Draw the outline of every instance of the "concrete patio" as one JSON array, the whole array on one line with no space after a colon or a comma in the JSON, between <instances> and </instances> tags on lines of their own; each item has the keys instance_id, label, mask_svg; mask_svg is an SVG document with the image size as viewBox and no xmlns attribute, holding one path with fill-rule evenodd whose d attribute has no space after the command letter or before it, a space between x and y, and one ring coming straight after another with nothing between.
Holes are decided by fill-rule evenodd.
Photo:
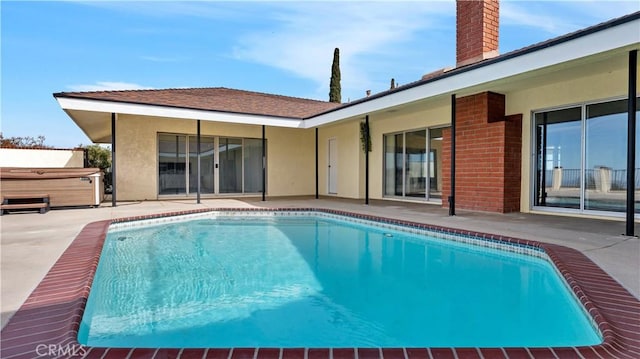
<instances>
[{"instance_id":1,"label":"concrete patio","mask_svg":"<svg viewBox=\"0 0 640 359\"><path fill-rule=\"evenodd\" d=\"M55 210L43 215L36 212L13 213L1 217L1 323L3 327L37 285L83 227L91 222L105 219L206 208L289 207L306 207L329 208L488 233L492 233L563 245L579 250L596 263L632 293L635 297L640 298L640 239L623 236L625 222L619 221L590 219L516 213L504 215L464 211L458 211L457 216L449 217L446 209L434 205L387 201L373 201L367 207L360 201L326 198L288 198L269 198L265 203L256 198L228 199L208 199L197 205L194 200L174 200L119 203L117 207L105 204L98 208L74 208ZM640 225L636 224L636 233L640 232Z\"/></svg>"}]
</instances>

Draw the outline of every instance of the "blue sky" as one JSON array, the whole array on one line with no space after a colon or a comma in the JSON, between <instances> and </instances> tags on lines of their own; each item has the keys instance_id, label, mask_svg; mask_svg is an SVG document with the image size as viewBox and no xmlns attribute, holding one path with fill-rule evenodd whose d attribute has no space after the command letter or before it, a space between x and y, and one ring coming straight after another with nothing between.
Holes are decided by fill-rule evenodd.
<instances>
[{"instance_id":1,"label":"blue sky","mask_svg":"<svg viewBox=\"0 0 640 359\"><path fill-rule=\"evenodd\" d=\"M400 85L417 80L424 74L455 64L455 3L451 1L369 2L311 1L252 2L248 1L221 2L119 1L4 1L0 2L1 22L1 128L5 137L45 135L47 145L66 148L91 142L60 108L52 96L53 92L186 87L226 87L323 100L327 100L333 49L338 46L341 52L342 102L363 97L368 88L374 93L388 89L391 77ZM504 53L639 10L639 1L505 1L501 3L500 52Z\"/></svg>"}]
</instances>

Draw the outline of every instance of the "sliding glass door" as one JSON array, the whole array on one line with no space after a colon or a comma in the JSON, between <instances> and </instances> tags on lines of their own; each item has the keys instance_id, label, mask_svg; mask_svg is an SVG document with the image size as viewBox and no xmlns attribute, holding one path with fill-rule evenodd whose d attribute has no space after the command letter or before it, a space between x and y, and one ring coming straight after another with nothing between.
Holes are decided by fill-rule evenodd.
<instances>
[{"instance_id":1,"label":"sliding glass door","mask_svg":"<svg viewBox=\"0 0 640 359\"><path fill-rule=\"evenodd\" d=\"M215 153L214 138L210 137L201 137L200 146L200 177L201 193L208 194L215 193L214 169L215 157ZM188 165L189 171L189 193L197 193L197 138L193 136L189 136L189 161Z\"/></svg>"},{"instance_id":2,"label":"sliding glass door","mask_svg":"<svg viewBox=\"0 0 640 359\"><path fill-rule=\"evenodd\" d=\"M262 193L262 175L263 171L262 144L262 139L244 139L243 154L243 163L244 193Z\"/></svg>"},{"instance_id":3,"label":"sliding glass door","mask_svg":"<svg viewBox=\"0 0 640 359\"><path fill-rule=\"evenodd\" d=\"M185 157L186 149L186 136L180 135L164 135L159 135L159 143L158 147L159 155L159 194L164 195L169 195L186 194L186 177L187 179Z\"/></svg>"},{"instance_id":4,"label":"sliding glass door","mask_svg":"<svg viewBox=\"0 0 640 359\"><path fill-rule=\"evenodd\" d=\"M424 129L384 135L384 195L388 196L432 200L441 200L442 181L441 160L441 151L442 129Z\"/></svg>"},{"instance_id":5,"label":"sliding glass door","mask_svg":"<svg viewBox=\"0 0 640 359\"><path fill-rule=\"evenodd\" d=\"M404 186L403 176L404 168L403 164L404 154L404 134L387 135L384 136L384 146L385 150L384 165L385 172L384 185L384 194L390 196L402 196L404 192L403 184Z\"/></svg>"},{"instance_id":6,"label":"sliding glass door","mask_svg":"<svg viewBox=\"0 0 640 359\"><path fill-rule=\"evenodd\" d=\"M581 115L581 109L577 107L535 114L537 145L537 194L535 204L539 206L574 208L580 208L581 172L581 134L582 130Z\"/></svg>"},{"instance_id":7,"label":"sliding glass door","mask_svg":"<svg viewBox=\"0 0 640 359\"><path fill-rule=\"evenodd\" d=\"M427 162L426 155L427 151L426 130L406 132L405 135L406 142L405 149L405 165L404 172L405 196L410 197L425 198L426 196Z\"/></svg>"},{"instance_id":8,"label":"sliding glass door","mask_svg":"<svg viewBox=\"0 0 640 359\"><path fill-rule=\"evenodd\" d=\"M230 138L220 138L218 147L219 163L219 179L220 193L242 193L242 139Z\"/></svg>"},{"instance_id":9,"label":"sliding glass door","mask_svg":"<svg viewBox=\"0 0 640 359\"><path fill-rule=\"evenodd\" d=\"M443 138L442 132L442 128L437 128L435 129L430 129L429 131L429 168L428 172L429 176L429 199L442 199L442 142Z\"/></svg>"},{"instance_id":10,"label":"sliding glass door","mask_svg":"<svg viewBox=\"0 0 640 359\"><path fill-rule=\"evenodd\" d=\"M534 114L535 126L536 162L534 187L534 207L553 207L576 211L593 211L624 212L626 208L626 196L627 186L633 186L636 192L635 213L640 212L640 151L637 145L635 149L636 163L636 175L633 183L627 183L626 175L627 139L627 100L619 100L576 106L559 110L543 111ZM640 139L640 124L636 123L636 137ZM636 121L640 121L640 111L638 111Z\"/></svg>"},{"instance_id":11,"label":"sliding glass door","mask_svg":"<svg viewBox=\"0 0 640 359\"><path fill-rule=\"evenodd\" d=\"M585 147L584 210L617 211L626 211L626 152L627 125L628 121L627 114L627 100L617 101L590 105L586 106L585 137ZM640 159L637 145L636 147L636 164ZM636 139L640 129L636 128ZM638 169L636 169L636 178L638 178ZM638 189L637 181L633 184Z\"/></svg>"},{"instance_id":12,"label":"sliding glass door","mask_svg":"<svg viewBox=\"0 0 640 359\"><path fill-rule=\"evenodd\" d=\"M262 170L263 166L262 149L262 139L211 137L202 136L200 143L200 191L204 194L233 194L256 193L262 192ZM158 134L158 191L159 195L191 195L197 193L198 183L197 138L193 136L168 134Z\"/></svg>"}]
</instances>

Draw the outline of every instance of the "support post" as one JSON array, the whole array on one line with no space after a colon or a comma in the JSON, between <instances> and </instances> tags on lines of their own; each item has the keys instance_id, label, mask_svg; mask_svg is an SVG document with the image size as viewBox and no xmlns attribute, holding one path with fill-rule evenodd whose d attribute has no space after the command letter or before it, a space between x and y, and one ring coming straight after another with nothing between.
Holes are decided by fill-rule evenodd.
<instances>
[{"instance_id":1,"label":"support post","mask_svg":"<svg viewBox=\"0 0 640 359\"><path fill-rule=\"evenodd\" d=\"M196 143L197 149L197 204L201 204L201 124L200 120L197 120L197 145Z\"/></svg>"},{"instance_id":2,"label":"support post","mask_svg":"<svg viewBox=\"0 0 640 359\"><path fill-rule=\"evenodd\" d=\"M455 189L456 149L456 95L452 93L451 98L451 147L450 170L450 194L448 198L449 206L449 216L455 216Z\"/></svg>"},{"instance_id":3,"label":"support post","mask_svg":"<svg viewBox=\"0 0 640 359\"><path fill-rule=\"evenodd\" d=\"M116 201L117 203L116 192L116 114L111 112L111 148L112 162L111 166L112 184L112 208L117 206Z\"/></svg>"},{"instance_id":4,"label":"support post","mask_svg":"<svg viewBox=\"0 0 640 359\"><path fill-rule=\"evenodd\" d=\"M370 151L369 144L369 138L370 134L369 127L369 115L365 115L365 140L364 138L365 145L365 201L365 205L369 205L369 149Z\"/></svg>"},{"instance_id":5,"label":"support post","mask_svg":"<svg viewBox=\"0 0 640 359\"><path fill-rule=\"evenodd\" d=\"M547 167L546 169L547 157L547 133L548 113L544 111L543 116L543 124L542 151L542 162L541 166L542 170L541 177L541 182L540 186L541 190L540 199L540 205L546 206L546 199L547 195L546 188L546 175Z\"/></svg>"},{"instance_id":6,"label":"support post","mask_svg":"<svg viewBox=\"0 0 640 359\"><path fill-rule=\"evenodd\" d=\"M315 199L319 199L319 161L318 142L318 136L319 130L316 126L315 131Z\"/></svg>"},{"instance_id":7,"label":"support post","mask_svg":"<svg viewBox=\"0 0 640 359\"><path fill-rule=\"evenodd\" d=\"M262 201L266 201L266 126L262 124Z\"/></svg>"},{"instance_id":8,"label":"support post","mask_svg":"<svg viewBox=\"0 0 640 359\"><path fill-rule=\"evenodd\" d=\"M635 156L636 142L636 115L637 69L637 50L633 50L629 52L628 86L628 132L627 137L628 141L627 146L627 174L626 219L626 229L625 234L628 236L634 236L635 199L635 164L636 160Z\"/></svg>"}]
</instances>

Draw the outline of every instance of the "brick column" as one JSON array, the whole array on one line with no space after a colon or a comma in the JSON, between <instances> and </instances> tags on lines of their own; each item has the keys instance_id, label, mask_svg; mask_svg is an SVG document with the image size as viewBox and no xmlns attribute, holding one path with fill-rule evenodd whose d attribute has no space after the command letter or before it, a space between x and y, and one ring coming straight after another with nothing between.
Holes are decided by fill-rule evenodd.
<instances>
[{"instance_id":1,"label":"brick column","mask_svg":"<svg viewBox=\"0 0 640 359\"><path fill-rule=\"evenodd\" d=\"M522 126L522 115L505 116L505 95L484 91L483 93L456 99L457 136L456 141L456 208L463 209L505 213L519 211L520 207ZM447 128L443 133L443 173L447 174L443 179L443 199L447 198L450 193L450 180L448 175L450 167L450 157L451 131ZM443 200L443 207L448 207L447 201Z\"/></svg>"}]
</instances>

